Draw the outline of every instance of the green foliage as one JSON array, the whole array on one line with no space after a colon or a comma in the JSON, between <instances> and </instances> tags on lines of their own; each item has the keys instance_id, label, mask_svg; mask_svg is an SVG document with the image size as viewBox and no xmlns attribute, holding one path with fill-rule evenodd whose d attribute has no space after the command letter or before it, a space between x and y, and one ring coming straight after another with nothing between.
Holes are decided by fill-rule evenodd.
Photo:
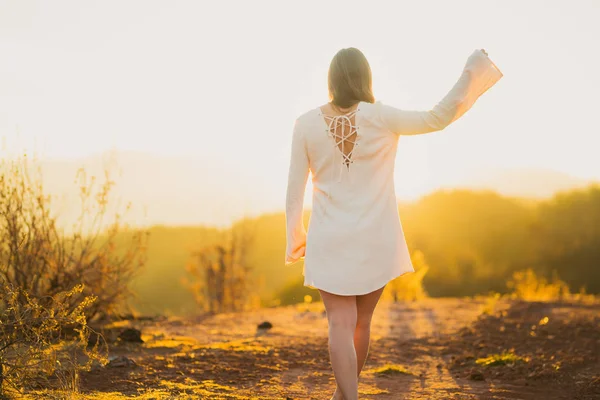
<instances>
[{"instance_id":1,"label":"green foliage","mask_svg":"<svg viewBox=\"0 0 600 400\"><path fill-rule=\"evenodd\" d=\"M281 290L276 293L274 301L269 305L273 306L282 305L291 305L305 302L305 297L310 296L311 300L321 298L318 290L304 286L304 278L301 274L300 276L286 284Z\"/></svg>"},{"instance_id":2,"label":"green foliage","mask_svg":"<svg viewBox=\"0 0 600 400\"><path fill-rule=\"evenodd\" d=\"M382 299L390 299L395 302L402 301L413 301L425 298L427 294L423 286L423 280L429 269L422 252L415 250L411 256L411 258L415 272L403 275L389 282L386 286L382 295Z\"/></svg>"},{"instance_id":3,"label":"green foliage","mask_svg":"<svg viewBox=\"0 0 600 400\"><path fill-rule=\"evenodd\" d=\"M401 205L399 210L405 234L415 262L416 249L422 254L427 266L420 274L408 274L397 281L408 284L408 279L415 279L415 289L421 287L423 294L409 295L415 298L427 294L432 297L445 296L471 296L492 293L506 294L513 289L506 287L506 282L512 279L515 272L531 268L537 276L551 280L554 270L569 287L578 292L583 285L589 293L600 293L600 270L597 266L600 259L600 186L590 186L590 188L563 193L544 201L509 198L487 191L453 190L436 192L413 203ZM139 296L136 302L142 312L186 314L198 312L194 296L181 285L182 278L191 278L185 267L191 254L199 244L208 245L219 243L220 229L205 227L154 227L151 231L146 272L134 280L134 287ZM251 220L255 226L255 237L246 257L253 280L261 282L260 297L263 305L287 304L301 300L306 293L317 299L312 289L304 288L302 282L302 262L287 267L283 265L285 242L285 219L283 213L264 214ZM310 214L307 210L304 223L309 224Z\"/></svg>"},{"instance_id":4,"label":"green foliage","mask_svg":"<svg viewBox=\"0 0 600 400\"><path fill-rule=\"evenodd\" d=\"M492 192L484 191L450 190L436 192L411 205L406 205L399 209L409 247L419 249L426 257L430 269L422 282L431 296L449 296L472 295L504 290L504 282L514 269L522 269L530 257L529 243L531 239L529 232L529 226L533 217L531 207L518 200L504 197Z\"/></svg>"},{"instance_id":5,"label":"green foliage","mask_svg":"<svg viewBox=\"0 0 600 400\"><path fill-rule=\"evenodd\" d=\"M527 358L520 357L512 352L505 351L505 352L498 354L493 354L486 357L477 359L476 362L477 364L485 366L491 366L512 365L523 362L528 362Z\"/></svg>"},{"instance_id":6,"label":"green foliage","mask_svg":"<svg viewBox=\"0 0 600 400\"><path fill-rule=\"evenodd\" d=\"M537 255L533 268L539 273L548 277L553 270L573 288L577 289L585 287L588 292L595 293L600 293L600 270L598 266L600 262L600 185L593 185L586 189L574 190L558 194L551 199L541 202L535 211L535 221L532 227L532 248Z\"/></svg>"}]
</instances>

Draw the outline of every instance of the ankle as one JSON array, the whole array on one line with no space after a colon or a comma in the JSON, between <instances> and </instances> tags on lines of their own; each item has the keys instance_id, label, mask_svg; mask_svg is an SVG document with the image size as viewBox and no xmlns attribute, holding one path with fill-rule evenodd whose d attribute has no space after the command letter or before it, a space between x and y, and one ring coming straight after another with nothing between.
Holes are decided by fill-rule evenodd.
<instances>
[{"instance_id":1,"label":"ankle","mask_svg":"<svg viewBox=\"0 0 600 400\"><path fill-rule=\"evenodd\" d=\"M333 396L331 400L344 400L344 398L340 391L338 390L337 389Z\"/></svg>"}]
</instances>

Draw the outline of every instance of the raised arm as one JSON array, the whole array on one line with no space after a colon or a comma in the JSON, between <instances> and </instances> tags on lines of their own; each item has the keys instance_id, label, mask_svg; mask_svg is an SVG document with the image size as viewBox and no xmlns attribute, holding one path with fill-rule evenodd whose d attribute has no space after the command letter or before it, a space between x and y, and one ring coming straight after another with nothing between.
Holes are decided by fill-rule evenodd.
<instances>
[{"instance_id":1,"label":"raised arm","mask_svg":"<svg viewBox=\"0 0 600 400\"><path fill-rule=\"evenodd\" d=\"M476 100L499 80L503 75L483 50L475 50L468 59L461 75L456 83L443 99L432 109L428 111L415 111L398 109L384 104L380 104L380 113L383 124L391 131L399 135L409 135L422 134L442 130L469 110Z\"/></svg>"},{"instance_id":2,"label":"raised arm","mask_svg":"<svg viewBox=\"0 0 600 400\"><path fill-rule=\"evenodd\" d=\"M286 239L287 243L286 248L285 265L289 265L303 259L305 255L306 241L306 237L307 233L303 221L303 205L306 185L309 172L309 163L304 138L298 120L296 120L293 131L286 198Z\"/></svg>"}]
</instances>

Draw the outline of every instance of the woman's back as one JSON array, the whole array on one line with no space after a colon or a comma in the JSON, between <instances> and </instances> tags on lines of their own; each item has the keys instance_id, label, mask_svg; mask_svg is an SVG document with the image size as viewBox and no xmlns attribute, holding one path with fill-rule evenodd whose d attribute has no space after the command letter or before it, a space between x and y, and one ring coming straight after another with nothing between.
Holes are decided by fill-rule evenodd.
<instances>
[{"instance_id":1,"label":"woman's back","mask_svg":"<svg viewBox=\"0 0 600 400\"><path fill-rule=\"evenodd\" d=\"M419 134L441 130L465 113L479 97L501 78L502 74L482 51L476 50L469 58L458 81L443 99L430 111L410 111L398 109L381 103L361 101L347 114L334 113L324 107L319 107L302 114L296 121L292 138L292 148L286 200L287 248L285 263L289 264L304 258L305 285L337 294L356 295L376 290L395 277L413 270L398 214L393 175L399 135ZM308 233L302 222L304 192L309 170L312 174L313 192L313 206Z\"/></svg>"},{"instance_id":2,"label":"woman's back","mask_svg":"<svg viewBox=\"0 0 600 400\"><path fill-rule=\"evenodd\" d=\"M320 108L310 111L298 119L299 128L304 139L312 174L313 194L313 215L316 222L332 224L332 228L344 229L349 228L360 229L361 224L370 223L364 218L374 211L369 209L377 206L376 199L394 188L392 176L397 143L397 138L373 119L373 104L360 102L356 108L349 113L340 115L328 115Z\"/></svg>"}]
</instances>

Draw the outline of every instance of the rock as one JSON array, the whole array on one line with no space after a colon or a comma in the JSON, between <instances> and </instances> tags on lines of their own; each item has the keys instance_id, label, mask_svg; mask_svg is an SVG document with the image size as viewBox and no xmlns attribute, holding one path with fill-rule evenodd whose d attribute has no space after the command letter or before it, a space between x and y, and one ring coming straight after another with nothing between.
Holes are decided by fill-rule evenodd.
<instances>
[{"instance_id":1,"label":"rock","mask_svg":"<svg viewBox=\"0 0 600 400\"><path fill-rule=\"evenodd\" d=\"M93 360L91 365L90 370L93 372L97 372L103 369L105 367L97 360Z\"/></svg>"},{"instance_id":2,"label":"rock","mask_svg":"<svg viewBox=\"0 0 600 400\"><path fill-rule=\"evenodd\" d=\"M99 333L94 331L94 332L90 333L89 338L88 336L88 341L87 345L90 347L97 345L101 346L106 345L106 341L104 337Z\"/></svg>"},{"instance_id":3,"label":"rock","mask_svg":"<svg viewBox=\"0 0 600 400\"><path fill-rule=\"evenodd\" d=\"M265 330L272 329L273 325L268 321L264 321L266 322L263 322L257 326L257 329L263 329Z\"/></svg>"},{"instance_id":4,"label":"rock","mask_svg":"<svg viewBox=\"0 0 600 400\"><path fill-rule=\"evenodd\" d=\"M137 316L131 313L127 313L125 314L119 315L118 318L122 320L126 320L149 321L156 321L164 316L158 315L154 316L148 315L141 315Z\"/></svg>"},{"instance_id":5,"label":"rock","mask_svg":"<svg viewBox=\"0 0 600 400\"><path fill-rule=\"evenodd\" d=\"M475 370L471 370L469 377L470 380L480 381L484 381L485 379L485 378L482 372L474 369Z\"/></svg>"},{"instance_id":6,"label":"rock","mask_svg":"<svg viewBox=\"0 0 600 400\"><path fill-rule=\"evenodd\" d=\"M111 368L116 368L127 367L136 366L137 364L132 360L124 356L119 356L110 360L106 367Z\"/></svg>"},{"instance_id":7,"label":"rock","mask_svg":"<svg viewBox=\"0 0 600 400\"><path fill-rule=\"evenodd\" d=\"M141 338L141 331L137 329L131 328L127 328L121 332L118 338L122 341L128 342L139 343L144 343L144 342Z\"/></svg>"}]
</instances>

